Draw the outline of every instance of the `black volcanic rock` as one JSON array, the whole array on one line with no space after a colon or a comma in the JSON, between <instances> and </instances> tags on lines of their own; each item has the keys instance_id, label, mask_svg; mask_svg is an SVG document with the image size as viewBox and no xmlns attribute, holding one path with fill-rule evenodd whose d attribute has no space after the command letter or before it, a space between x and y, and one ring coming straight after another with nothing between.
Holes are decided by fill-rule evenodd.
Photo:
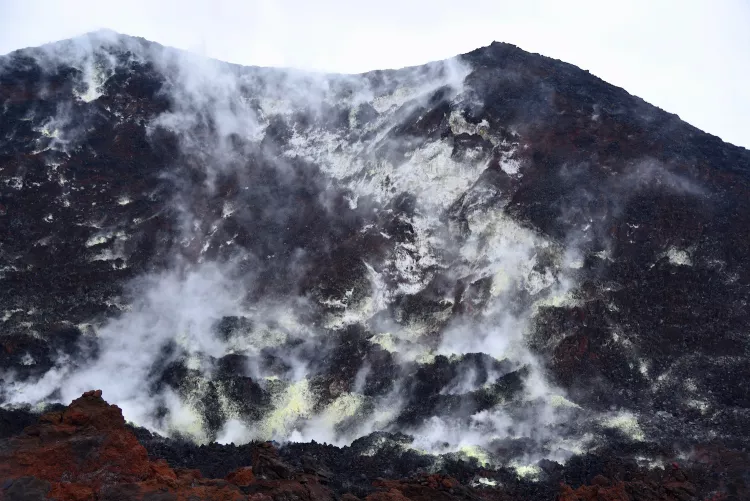
<instances>
[{"instance_id":1,"label":"black volcanic rock","mask_svg":"<svg viewBox=\"0 0 750 501\"><path fill-rule=\"evenodd\" d=\"M29 421L24 405L68 400L93 387L102 387L132 421L162 435L138 435L152 455L220 477L239 466L240 444L258 440L292 441L280 450L282 459L296 467L332 471L334 491L365 494L378 476L407 477L443 469L461 482L506 485L521 477L514 495L543 498L561 478L585 499L597 474L612 480L606 487L636 494L615 482L652 481L648 467L685 459L698 479L712 468L694 453L712 442L725 447L709 461L746 449L750 417L748 314L750 266L750 151L723 142L574 66L499 42L445 62L358 75L318 75L208 61L137 38L100 33L0 57L0 401L6 405L1 416L15 430ZM729 491L705 477L688 497Z\"/></svg>"}]
</instances>

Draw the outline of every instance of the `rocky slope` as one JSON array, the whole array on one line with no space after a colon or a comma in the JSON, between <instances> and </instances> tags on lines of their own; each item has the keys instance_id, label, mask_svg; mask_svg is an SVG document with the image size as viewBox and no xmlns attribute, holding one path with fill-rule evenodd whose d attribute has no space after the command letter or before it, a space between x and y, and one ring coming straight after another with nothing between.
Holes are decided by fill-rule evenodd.
<instances>
[{"instance_id":1,"label":"rocky slope","mask_svg":"<svg viewBox=\"0 0 750 501\"><path fill-rule=\"evenodd\" d=\"M199 470L172 467L163 460L150 460L146 450L127 427L119 407L107 404L101 397L101 391L88 391L61 411L44 414L38 422L11 439L0 442L0 499L15 500L55 499L68 501L91 500L257 500L331 500L354 501L360 498L350 492L338 493L330 487L332 474L310 457L303 468L297 468L281 459L271 443L253 443L242 457L247 465L228 473L224 479L205 479ZM693 499L699 488L691 482L693 476L705 481L694 469L683 470L676 464L664 472L631 473L626 480L608 478L599 473L589 484L574 489L562 481L557 488L559 501L652 499L673 500ZM528 493L519 494L519 485L467 487L453 477L443 474L423 474L402 480L375 479L364 500L371 501L427 500L496 500L529 499ZM745 465L736 461L724 466L724 470L736 477L741 475ZM559 479L563 479L563 471L556 473Z\"/></svg>"},{"instance_id":2,"label":"rocky slope","mask_svg":"<svg viewBox=\"0 0 750 501\"><path fill-rule=\"evenodd\" d=\"M727 144L571 65L496 43L450 60L417 67L355 75L325 75L231 65L199 58L140 39L104 32L0 57L0 345L0 415L7 437L35 419L34 411L100 386L119 407L153 457L218 478L246 464L241 453L249 443L277 440L283 461L304 472L303 457L313 457L332 473L331 492L369 495L375 478L411 478L420 472L449 474L462 486L478 485L530 499L555 497L563 470L568 495L594 500L604 481L637 500L629 481L676 482L671 463L698 465L687 500L716 494L738 499L747 479L722 480L721 468L743 461L750 424L750 387L741 383L750 373L748 326L750 151Z\"/></svg>"}]
</instances>

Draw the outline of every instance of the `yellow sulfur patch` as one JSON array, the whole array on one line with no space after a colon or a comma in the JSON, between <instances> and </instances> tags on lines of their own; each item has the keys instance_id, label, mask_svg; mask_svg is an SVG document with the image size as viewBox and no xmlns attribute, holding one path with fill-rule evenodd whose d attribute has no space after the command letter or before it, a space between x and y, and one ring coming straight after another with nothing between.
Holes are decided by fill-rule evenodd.
<instances>
[{"instance_id":1,"label":"yellow sulfur patch","mask_svg":"<svg viewBox=\"0 0 750 501\"><path fill-rule=\"evenodd\" d=\"M259 438L264 439L271 439L277 437L285 437L289 435L290 431L290 426L300 417L310 417L314 404L314 399L307 378L291 384L274 398L274 409L258 426Z\"/></svg>"},{"instance_id":2,"label":"yellow sulfur patch","mask_svg":"<svg viewBox=\"0 0 750 501\"><path fill-rule=\"evenodd\" d=\"M571 401L560 395L553 395L550 399L550 404L554 407L564 407L581 408L579 405Z\"/></svg>"},{"instance_id":3,"label":"yellow sulfur patch","mask_svg":"<svg viewBox=\"0 0 750 501\"><path fill-rule=\"evenodd\" d=\"M461 456L477 459L481 466L488 466L492 463L488 453L482 448L473 444L472 446L463 446L456 452Z\"/></svg>"},{"instance_id":4,"label":"yellow sulfur patch","mask_svg":"<svg viewBox=\"0 0 750 501\"><path fill-rule=\"evenodd\" d=\"M623 433L634 441L643 441L645 438L645 434L638 423L637 418L631 414L626 413L604 420L602 424L606 427L620 430Z\"/></svg>"},{"instance_id":5,"label":"yellow sulfur patch","mask_svg":"<svg viewBox=\"0 0 750 501\"><path fill-rule=\"evenodd\" d=\"M541 473L541 468L536 465L528 465L510 464L515 471L518 477L527 479L531 480L538 479Z\"/></svg>"}]
</instances>

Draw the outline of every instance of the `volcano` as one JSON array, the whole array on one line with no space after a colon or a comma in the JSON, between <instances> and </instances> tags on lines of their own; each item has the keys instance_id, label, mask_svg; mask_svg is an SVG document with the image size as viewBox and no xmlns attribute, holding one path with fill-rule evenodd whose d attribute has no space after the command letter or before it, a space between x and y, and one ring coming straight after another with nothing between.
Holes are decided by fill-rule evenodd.
<instances>
[{"instance_id":1,"label":"volcano","mask_svg":"<svg viewBox=\"0 0 750 501\"><path fill-rule=\"evenodd\" d=\"M98 32L0 57L0 418L6 464L0 499L155 499L154 482L162 499L665 499L748 499L750 367L750 151L724 142L574 66L502 43L424 66L347 75L231 65L113 32ZM105 478L80 462L95 455L112 474Z\"/></svg>"}]
</instances>

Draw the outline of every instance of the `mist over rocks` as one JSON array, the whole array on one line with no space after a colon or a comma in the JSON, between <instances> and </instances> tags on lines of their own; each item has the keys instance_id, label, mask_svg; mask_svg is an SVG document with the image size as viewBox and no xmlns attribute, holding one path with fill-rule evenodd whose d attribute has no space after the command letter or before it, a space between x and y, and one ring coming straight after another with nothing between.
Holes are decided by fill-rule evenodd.
<instances>
[{"instance_id":1,"label":"mist over rocks","mask_svg":"<svg viewBox=\"0 0 750 501\"><path fill-rule=\"evenodd\" d=\"M4 419L19 423L33 406L70 401L95 386L122 409L125 419L158 435L137 437L178 461L170 442L218 449L274 439L284 460L300 467L306 448L330 458L325 468L336 474L363 463L337 451L356 450L359 458L401 457L389 474L382 459L360 467L373 476L408 478L463 461L472 473L450 472L464 486L477 481L477 467L552 486L557 465L594 464L609 454L628 463L612 472L665 470L674 457L692 461L704 443L739 451L748 444L750 390L737 382L750 373L747 332L750 153L703 132L576 67L498 43L446 61L359 75L329 75L225 64L112 32L100 32L0 57L0 320L0 400ZM488 488L510 478L485 477ZM592 484L582 477L571 489Z\"/></svg>"},{"instance_id":2,"label":"mist over rocks","mask_svg":"<svg viewBox=\"0 0 750 501\"><path fill-rule=\"evenodd\" d=\"M519 478L515 472L503 468L492 469L453 458L442 458L439 473L428 473L423 468L438 459L432 455L393 449L387 454L383 448L373 455L362 454L363 441L371 441L372 435L343 448L315 443L290 444L280 450L271 442L255 442L241 446L197 445L193 442L161 439L144 430L127 428L120 408L103 400L101 390L88 391L59 410L43 414L38 421L10 439L0 438L0 499L55 499L65 501L92 499L150 500L155 499L184 500L349 500L443 500L614 499L703 499L718 487L711 463L722 462L722 486L743 496L742 471L746 457L711 447L700 451L698 463L653 470L639 468L634 462L587 456L578 458L565 466L549 461L540 462L540 479ZM383 471L398 479L387 479L376 476ZM393 443L405 439L392 436L387 439Z\"/></svg>"}]
</instances>

